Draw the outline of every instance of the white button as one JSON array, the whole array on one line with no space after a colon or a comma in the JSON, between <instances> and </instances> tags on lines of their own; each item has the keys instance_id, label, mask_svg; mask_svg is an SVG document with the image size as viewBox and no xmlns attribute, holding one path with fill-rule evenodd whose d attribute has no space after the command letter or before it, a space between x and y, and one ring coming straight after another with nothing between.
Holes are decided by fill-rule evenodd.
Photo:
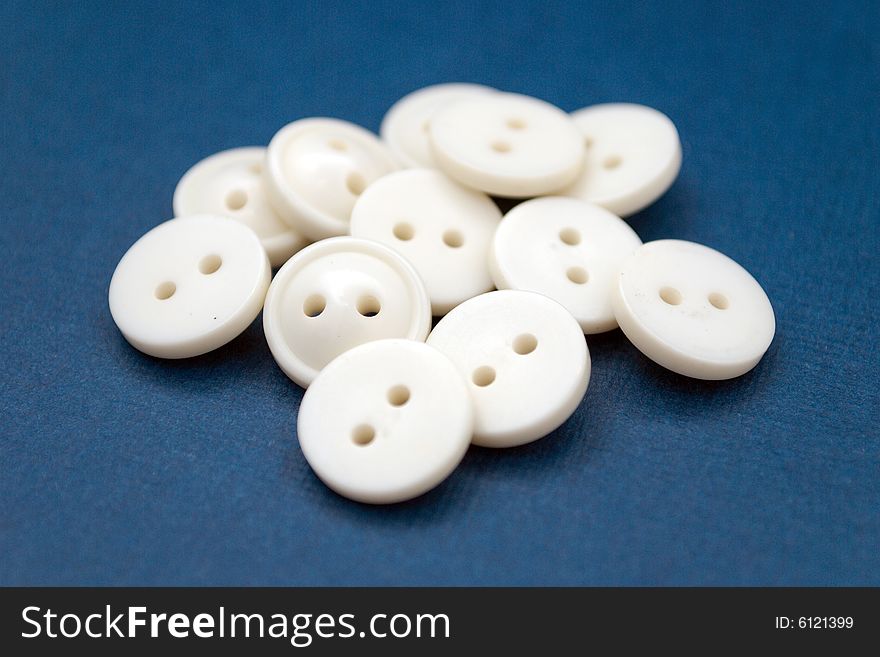
<instances>
[{"instance_id":1,"label":"white button","mask_svg":"<svg viewBox=\"0 0 880 657\"><path fill-rule=\"evenodd\" d=\"M547 193L571 183L581 171L584 157L583 140L572 119L559 109L541 100L515 94L497 93L456 102L438 111L431 121L430 135L435 159L442 170L462 183L488 193L512 197L526 197Z\"/></svg>"},{"instance_id":2,"label":"white button","mask_svg":"<svg viewBox=\"0 0 880 657\"><path fill-rule=\"evenodd\" d=\"M611 304L611 288L622 261L641 245L641 240L623 220L600 207L577 199L558 197L544 197L525 201L508 212L495 234L489 260L493 278L497 288L528 290L541 293L561 303L577 320L585 333L599 333L617 328Z\"/></svg>"},{"instance_id":3,"label":"white button","mask_svg":"<svg viewBox=\"0 0 880 657\"><path fill-rule=\"evenodd\" d=\"M408 259L416 269L426 286L434 315L442 315L463 301L493 288L487 261L487 255L494 232L501 219L501 212L488 196L455 183L436 170L413 169L392 174L374 183L359 199L352 213L351 232L353 236L382 242Z\"/></svg>"},{"instance_id":4,"label":"white button","mask_svg":"<svg viewBox=\"0 0 880 657\"><path fill-rule=\"evenodd\" d=\"M375 180L399 168L391 152L375 135L360 127L341 120L325 118L307 118L290 123L275 134L268 147L267 178L270 200L283 220L310 240L317 240L348 233L351 210L360 194Z\"/></svg>"},{"instance_id":5,"label":"white button","mask_svg":"<svg viewBox=\"0 0 880 657\"><path fill-rule=\"evenodd\" d=\"M602 206L620 216L629 216L650 205L670 187L678 175L681 164L681 146L678 133L672 121L665 115L651 108L634 104L602 104L585 108L571 114L581 133L587 160L580 176L571 186L558 193L575 196Z\"/></svg>"},{"instance_id":6,"label":"white button","mask_svg":"<svg viewBox=\"0 0 880 657\"><path fill-rule=\"evenodd\" d=\"M306 460L324 483L343 496L366 503L393 503L413 498L435 487L451 473L461 460L469 445L473 427L473 407L466 384L452 363L439 352L422 343L404 340L384 340L362 345L339 356L319 374L304 395L299 411L297 426L298 439Z\"/></svg>"},{"instance_id":7,"label":"white button","mask_svg":"<svg viewBox=\"0 0 880 657\"><path fill-rule=\"evenodd\" d=\"M273 267L278 267L308 242L281 219L269 204L263 172L266 150L257 146L227 150L205 158L188 170L178 183L173 196L174 215L179 217L197 214L214 214L225 215L238 220L253 230L260 239Z\"/></svg>"},{"instance_id":8,"label":"white button","mask_svg":"<svg viewBox=\"0 0 880 657\"><path fill-rule=\"evenodd\" d=\"M506 290L486 293L463 303L440 320L426 342L447 355L467 380L475 403L476 419L473 443L488 447L509 447L528 443L544 436L560 426L575 410L586 392L590 374L590 359L583 333L574 318L561 305L545 296L531 292Z\"/></svg>"},{"instance_id":9,"label":"white button","mask_svg":"<svg viewBox=\"0 0 880 657\"><path fill-rule=\"evenodd\" d=\"M144 353L161 358L184 358L202 354L222 346L240 334L259 314L272 275L267 256L256 234L241 223L226 217L211 215L197 215L169 220L146 233L128 250L116 267L109 287L109 305L114 321L129 343Z\"/></svg>"},{"instance_id":10,"label":"white button","mask_svg":"<svg viewBox=\"0 0 880 657\"><path fill-rule=\"evenodd\" d=\"M711 380L729 379L743 374L754 367L769 347L775 332L775 319L772 307L763 289L747 271L728 257L706 246L680 240L662 240L644 244L623 263L612 296L613 307L621 329L641 352L664 367L690 377Z\"/></svg>"},{"instance_id":11,"label":"white button","mask_svg":"<svg viewBox=\"0 0 880 657\"><path fill-rule=\"evenodd\" d=\"M316 242L295 255L278 271L267 294L263 316L264 330L270 350L282 370L300 386L307 387L323 367L340 354L362 343L387 338L405 338L424 341L431 327L430 303L423 284L410 264L395 252L376 242L348 237L340 237Z\"/></svg>"},{"instance_id":12,"label":"white button","mask_svg":"<svg viewBox=\"0 0 880 657\"><path fill-rule=\"evenodd\" d=\"M495 90L481 85L462 83L450 83L430 86L415 91L398 100L389 110L383 119L380 129L380 135L403 163L409 167L436 168L429 140L430 121L437 110L453 102L494 92Z\"/></svg>"}]
</instances>

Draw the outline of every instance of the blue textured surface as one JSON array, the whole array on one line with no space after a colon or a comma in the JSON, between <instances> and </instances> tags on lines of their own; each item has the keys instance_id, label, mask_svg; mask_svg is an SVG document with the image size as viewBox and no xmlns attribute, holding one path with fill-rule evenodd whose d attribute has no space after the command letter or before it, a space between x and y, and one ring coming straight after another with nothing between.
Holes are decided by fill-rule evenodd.
<instances>
[{"instance_id":1,"label":"blue textured surface","mask_svg":"<svg viewBox=\"0 0 880 657\"><path fill-rule=\"evenodd\" d=\"M880 73L878 2L525 4L511 3L240 3L3 3L0 13L0 173L2 437L0 444L0 584L880 584L880 460L877 339ZM777 338L757 370L735 381L707 384L668 373L642 357L618 331L588 339L595 371L586 399L567 425L533 446L504 451L472 449L449 481L423 498L391 508L370 508L336 497L311 474L296 444L295 415L302 394L273 363L258 321L225 349L185 362L164 362L138 354L119 335L107 310L106 290L117 260L137 237L171 215L171 194L180 175L195 161L220 149L267 142L278 127L300 116L333 115L376 129L387 106L414 87L462 79L540 96L568 110L603 101L634 101L657 107L675 120L684 141L684 169L669 194L630 222L645 240L674 237L707 243L741 262L764 286L777 312Z\"/></svg>"}]
</instances>

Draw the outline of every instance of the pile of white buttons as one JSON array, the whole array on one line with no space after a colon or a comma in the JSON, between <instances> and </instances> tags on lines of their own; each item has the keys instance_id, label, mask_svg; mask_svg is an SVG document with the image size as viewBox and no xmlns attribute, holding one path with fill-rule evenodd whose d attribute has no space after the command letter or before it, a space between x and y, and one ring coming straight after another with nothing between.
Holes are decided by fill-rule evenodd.
<instances>
[{"instance_id":1,"label":"pile of white buttons","mask_svg":"<svg viewBox=\"0 0 880 657\"><path fill-rule=\"evenodd\" d=\"M395 503L424 493L446 478L459 463L470 443L497 448L531 443L561 426L582 401L590 379L590 359L584 335L620 328L641 352L667 369L698 379L731 379L752 369L770 346L775 330L774 312L760 284L736 262L706 246L674 239L643 243L621 216L629 216L655 201L672 184L680 169L681 147L676 127L664 114L633 104L597 104L569 115L542 100L474 85L446 83L417 91L396 102L382 121L381 138L349 122L323 118L300 119L280 129L267 148L242 148L219 153L196 164L179 182L173 200L175 217L141 237L120 260L109 287L110 312L123 335L137 349L160 358L189 358L217 348L236 337L263 311L264 332L274 359L289 378L307 390L300 405L297 434L305 457L318 476L338 493L366 503ZM489 195L528 199L503 215Z\"/></svg>"}]
</instances>

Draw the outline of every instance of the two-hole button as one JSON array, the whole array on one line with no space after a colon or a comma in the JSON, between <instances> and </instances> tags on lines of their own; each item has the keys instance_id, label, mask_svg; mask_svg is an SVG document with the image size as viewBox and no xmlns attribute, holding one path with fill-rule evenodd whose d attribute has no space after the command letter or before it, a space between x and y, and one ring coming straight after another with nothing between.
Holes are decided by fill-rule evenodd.
<instances>
[{"instance_id":1,"label":"two-hole button","mask_svg":"<svg viewBox=\"0 0 880 657\"><path fill-rule=\"evenodd\" d=\"M264 331L272 354L283 371L300 386L307 387L321 369L338 355L365 342L387 338L404 338L423 341L431 327L430 304L423 283L411 265L397 253L377 242L351 237L340 237L321 241L303 249L287 262L276 275L267 294L263 317Z\"/></svg>"},{"instance_id":2,"label":"two-hole button","mask_svg":"<svg viewBox=\"0 0 880 657\"><path fill-rule=\"evenodd\" d=\"M261 309L271 276L270 265L258 236L246 226L230 218L213 215L196 215L170 220L149 231L132 246L119 262L110 283L109 300L111 313L119 329L132 345L150 355L166 358L181 358L199 355L223 345L241 333L255 318Z\"/></svg>"},{"instance_id":3,"label":"two-hole button","mask_svg":"<svg viewBox=\"0 0 880 657\"><path fill-rule=\"evenodd\" d=\"M509 447L531 442L548 434L565 421L575 410L586 392L590 375L590 360L584 336L577 322L564 307L546 296L526 291L507 290L486 293L464 302L440 320L426 342L447 355L469 383L476 410L476 422L473 443L489 447Z\"/></svg>"},{"instance_id":4,"label":"two-hole button","mask_svg":"<svg viewBox=\"0 0 880 657\"><path fill-rule=\"evenodd\" d=\"M621 262L641 245L641 240L624 221L603 208L578 199L562 197L544 197L524 202L508 212L495 234L489 256L490 271L498 289L518 289L539 292L559 302L576 318L584 333L592 334L614 329L617 325L611 304L611 287Z\"/></svg>"},{"instance_id":5,"label":"two-hole button","mask_svg":"<svg viewBox=\"0 0 880 657\"><path fill-rule=\"evenodd\" d=\"M386 339L361 345L342 354L320 372L305 393L299 411L297 431L300 446L306 459L319 478L335 491L349 498L369 503L390 503L406 500L426 492L444 480L460 462L470 443L474 422L473 403L466 383L452 362L438 351L422 343L410 340Z\"/></svg>"},{"instance_id":6,"label":"two-hole button","mask_svg":"<svg viewBox=\"0 0 880 657\"><path fill-rule=\"evenodd\" d=\"M741 375L753 368L767 350L775 334L775 316L768 298L758 282L742 267L728 257L706 246L679 240L662 240L644 244L623 262L612 289L612 305L620 327L634 345L647 356L661 365L678 373L701 379L727 379Z\"/></svg>"}]
</instances>

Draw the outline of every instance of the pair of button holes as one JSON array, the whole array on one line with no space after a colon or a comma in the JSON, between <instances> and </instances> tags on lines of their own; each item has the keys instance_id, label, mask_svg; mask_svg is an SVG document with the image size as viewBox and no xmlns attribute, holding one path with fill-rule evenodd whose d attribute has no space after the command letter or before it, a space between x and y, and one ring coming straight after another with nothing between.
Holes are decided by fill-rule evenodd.
<instances>
[{"instance_id":1,"label":"pair of button holes","mask_svg":"<svg viewBox=\"0 0 880 657\"><path fill-rule=\"evenodd\" d=\"M345 182L347 190L354 196L360 196L367 187L367 182L363 175L356 171L352 171L347 176ZM327 146L331 149L338 152L345 152L349 150L348 144L344 141L340 139L332 139L327 142Z\"/></svg>"},{"instance_id":2,"label":"pair of button holes","mask_svg":"<svg viewBox=\"0 0 880 657\"><path fill-rule=\"evenodd\" d=\"M490 144L492 150L500 154L508 153L512 150L512 146L507 140L499 139ZM507 119L505 126L509 129L515 131L519 131L523 130L527 127L526 123L523 119L515 117Z\"/></svg>"},{"instance_id":3,"label":"pair of button holes","mask_svg":"<svg viewBox=\"0 0 880 657\"><path fill-rule=\"evenodd\" d=\"M222 258L214 253L204 257L199 261L198 268L203 275L210 275L219 270L222 265ZM165 281L157 286L154 291L154 295L158 300L163 301L172 297L176 292L176 284L171 281Z\"/></svg>"},{"instance_id":4,"label":"pair of button holes","mask_svg":"<svg viewBox=\"0 0 880 657\"><path fill-rule=\"evenodd\" d=\"M587 272L583 267L573 266L566 269L566 275L569 281L575 284L582 285L588 282L589 277ZM559 239L565 244L569 246L575 246L581 243L581 234L575 228L567 227L559 231Z\"/></svg>"},{"instance_id":5,"label":"pair of button holes","mask_svg":"<svg viewBox=\"0 0 880 657\"><path fill-rule=\"evenodd\" d=\"M381 310L381 304L377 297L370 295L363 295L357 300L356 307L359 314L365 317L370 318L377 316ZM311 294L305 301L303 305L303 311L306 316L312 318L320 316L326 308L326 300L324 296L319 294Z\"/></svg>"},{"instance_id":6,"label":"pair of button holes","mask_svg":"<svg viewBox=\"0 0 880 657\"><path fill-rule=\"evenodd\" d=\"M415 235L415 229L410 223L404 222L399 222L393 226L392 234L400 241L410 241ZM443 232L442 239L445 245L451 248L460 248L464 243L464 235L459 231L454 229L450 229Z\"/></svg>"},{"instance_id":7,"label":"pair of button holes","mask_svg":"<svg viewBox=\"0 0 880 657\"><path fill-rule=\"evenodd\" d=\"M618 155L614 154L605 158L602 165L605 169L610 170L618 168L622 163L622 157ZM510 143L504 140L497 140L491 143L491 148L496 152L502 154L510 152L512 149ZM525 122L519 119L510 119L507 123L508 127L515 130L520 130L525 128ZM588 149L592 147L593 141L590 137L586 137L584 141L585 148Z\"/></svg>"},{"instance_id":8,"label":"pair of button holes","mask_svg":"<svg viewBox=\"0 0 880 657\"><path fill-rule=\"evenodd\" d=\"M389 389L386 396L389 404L394 407L401 407L409 402L411 394L409 388L404 385L395 385ZM376 434L374 427L369 424L359 424L352 431L352 440L356 445L363 446L371 444L375 438Z\"/></svg>"},{"instance_id":9,"label":"pair of button holes","mask_svg":"<svg viewBox=\"0 0 880 657\"><path fill-rule=\"evenodd\" d=\"M683 296L676 288L665 286L659 290L659 295L662 301L669 305L676 306L681 304L683 300ZM719 310L726 310L729 306L729 301L725 295L717 292L709 293L707 298L710 304L715 308Z\"/></svg>"},{"instance_id":10,"label":"pair of button holes","mask_svg":"<svg viewBox=\"0 0 880 657\"><path fill-rule=\"evenodd\" d=\"M622 163L622 157L613 153L612 155L606 157L602 163L603 168L610 170L617 169ZM586 150L591 149L594 144L593 138L587 135L584 139L584 146Z\"/></svg>"},{"instance_id":11,"label":"pair of button holes","mask_svg":"<svg viewBox=\"0 0 880 657\"><path fill-rule=\"evenodd\" d=\"M538 340L534 335L527 333L518 335L513 341L512 346L513 351L519 355L527 355L533 353L538 345ZM492 384L496 378L496 370L490 366L485 365L476 368L472 374L472 382L479 387L486 387Z\"/></svg>"}]
</instances>

